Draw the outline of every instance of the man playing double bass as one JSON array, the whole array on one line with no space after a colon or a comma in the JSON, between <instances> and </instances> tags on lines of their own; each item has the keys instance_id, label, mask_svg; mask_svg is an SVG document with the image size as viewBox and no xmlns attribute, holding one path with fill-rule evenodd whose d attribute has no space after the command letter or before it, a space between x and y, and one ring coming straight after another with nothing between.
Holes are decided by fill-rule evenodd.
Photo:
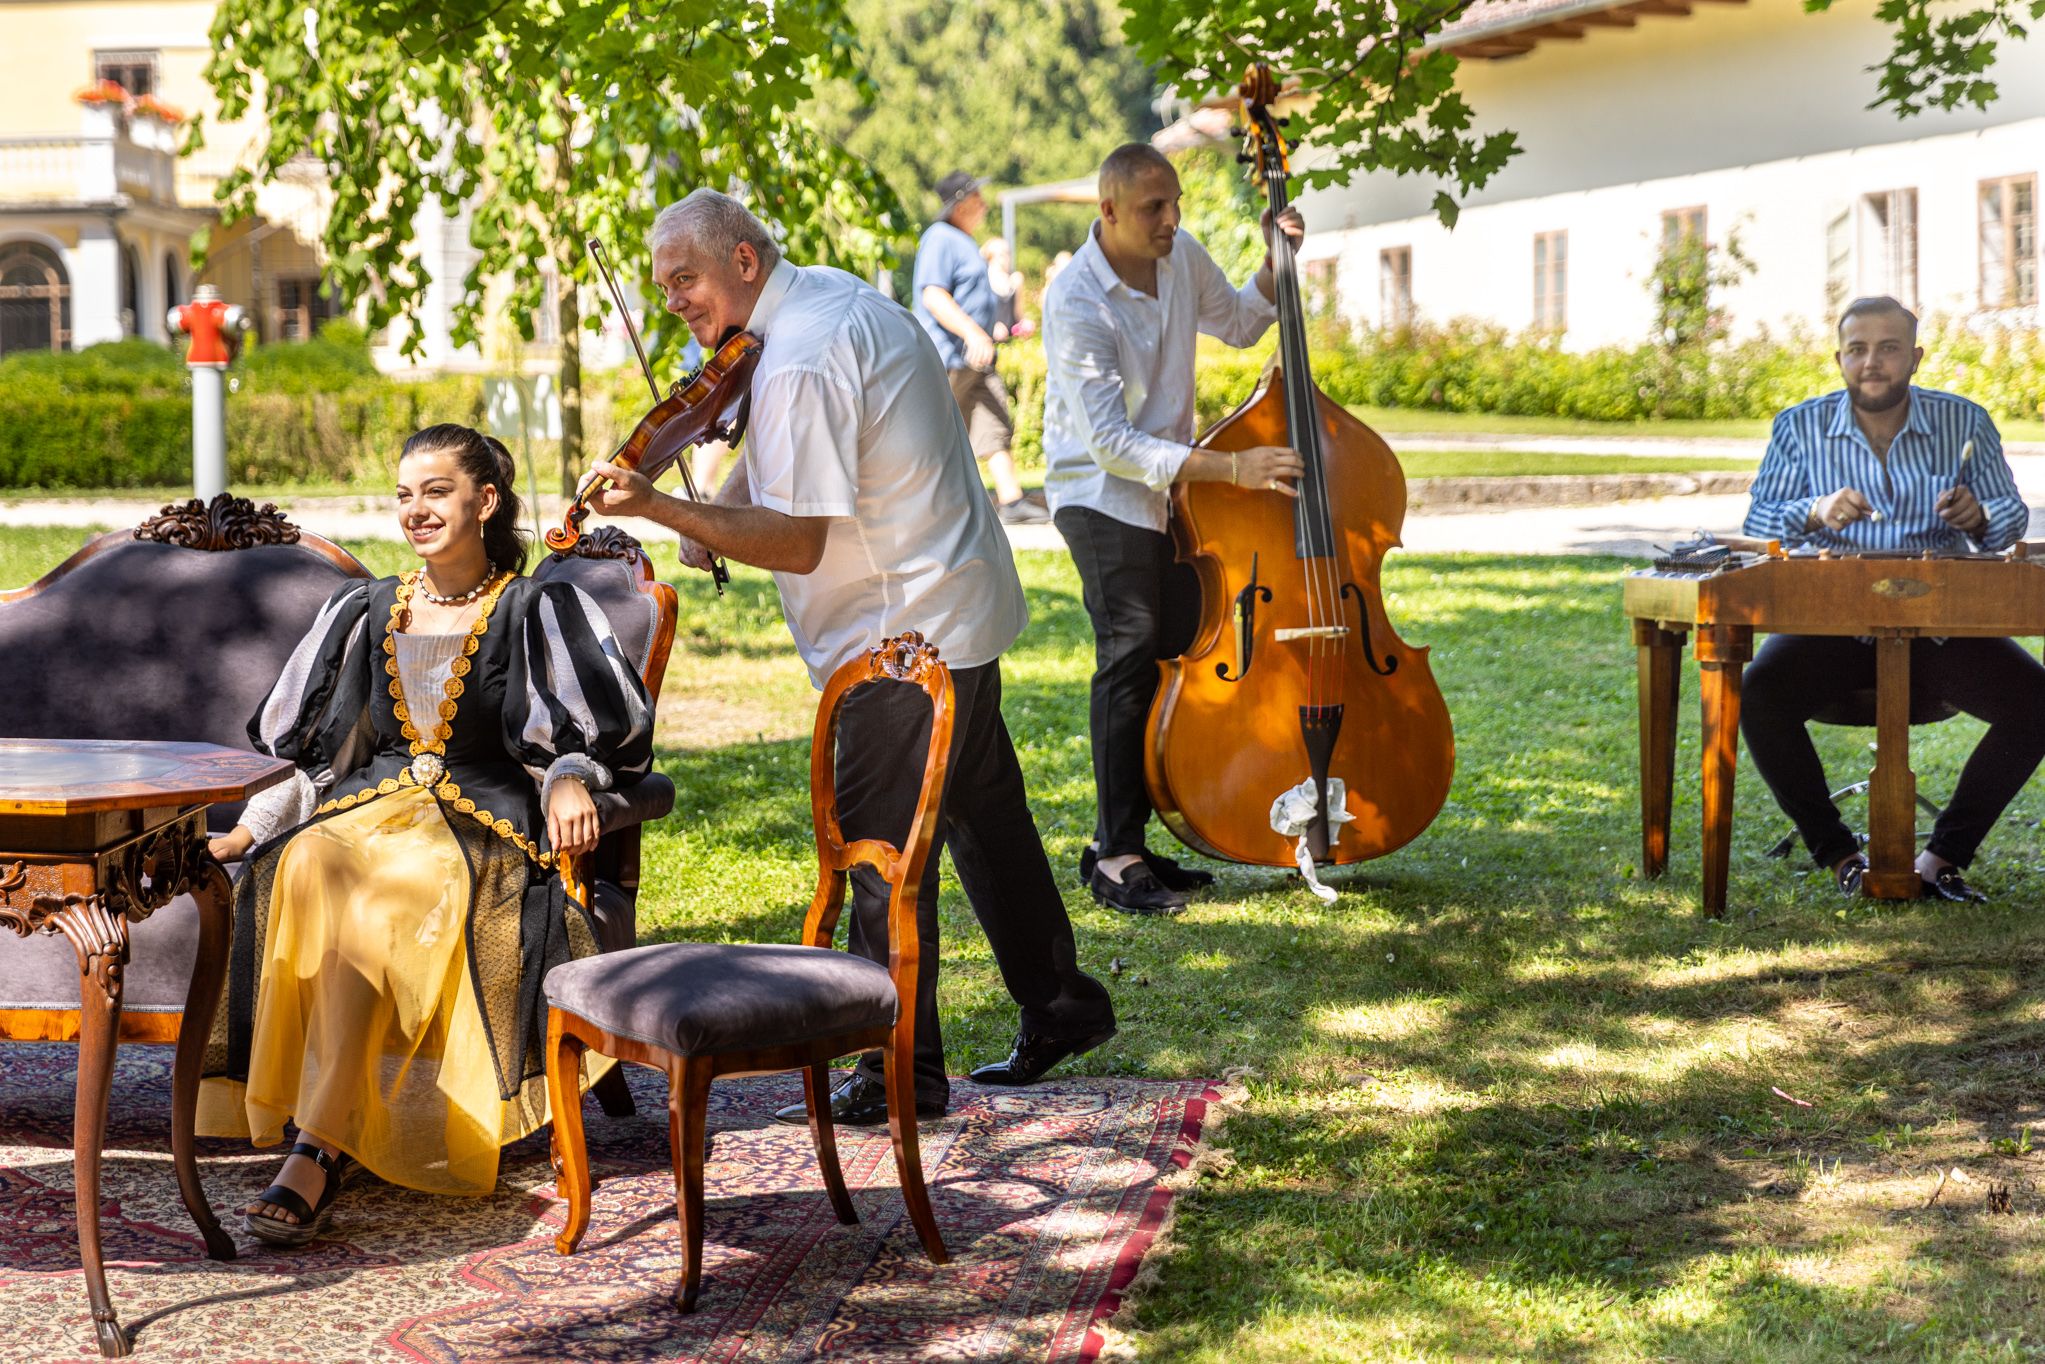
<instances>
[{"instance_id":1,"label":"man playing double bass","mask_svg":"<svg viewBox=\"0 0 2045 1364\"><path fill-rule=\"evenodd\" d=\"M1171 586L1176 555L1167 528L1169 488L1176 482L1217 481L1294 497L1304 465L1295 451L1267 445L1231 454L1194 449L1195 336L1202 331L1238 348L1254 344L1277 318L1270 258L1251 283L1236 289L1195 239L1180 230L1180 182L1168 159L1147 143L1130 143L1110 153L1099 171L1100 214L1085 243L1048 289L1042 313L1048 373L1044 434L1047 499L1078 568L1097 643L1089 719L1098 810L1095 842L1081 857L1081 874L1097 900L1129 914L1176 913L1212 876L1146 850L1144 833L1152 811L1144 774L1145 722L1159 683L1157 660L1182 652L1197 603ZM1277 221L1290 238L1301 239L1305 226L1296 209L1286 208Z\"/></svg>"},{"instance_id":2,"label":"man playing double bass","mask_svg":"<svg viewBox=\"0 0 2045 1364\"><path fill-rule=\"evenodd\" d=\"M1000 658L1027 622L1027 608L1005 536L982 486L963 420L935 349L912 315L851 274L784 260L768 229L736 199L702 188L660 213L651 232L652 272L668 306L707 348L738 327L763 339L741 458L713 505L665 496L640 476L604 462L594 467L616 486L591 498L600 513L647 517L681 534L684 562L707 570L711 552L773 571L790 631L816 685L885 637L916 629L939 648L954 681L955 721L938 832L918 898L921 967L915 1021L917 1114L942 1115L949 1095L936 1007L939 849L945 846L1022 1018L1012 1055L971 1072L979 1084L1030 1084L1063 1058L1093 1049L1116 1032L1109 993L1077 966L1074 934L1027 804L1020 766L1001 714ZM837 805L845 837L905 840L921 788L921 765L900 760L928 743L930 704L919 688L879 686L855 691L840 710ZM887 884L868 868L852 871L851 949L887 964ZM886 1120L880 1055L870 1053L831 1098L834 1121L858 1126ZM802 1103L776 1114L786 1122L807 1122Z\"/></svg>"},{"instance_id":3,"label":"man playing double bass","mask_svg":"<svg viewBox=\"0 0 2045 1364\"><path fill-rule=\"evenodd\" d=\"M1781 413L1753 487L1747 534L1843 551L1943 552L2005 549L2022 536L2030 516L2004 459L1997 429L1983 408L1956 395L1914 387L1910 381L1921 361L1916 318L1894 298L1858 299L1841 316L1837 359L1847 387ZM1964 902L1985 900L1962 876L1977 848L2045 756L2045 667L2010 638L1913 639L1910 660L1910 693L1947 703L1989 724L1917 861L1924 897ZM1857 895L1868 864L1835 804L1805 723L1827 706L1875 685L1875 650L1866 638L1771 635L1743 676L1741 730L1757 768L1819 866L1830 869L1841 891Z\"/></svg>"}]
</instances>

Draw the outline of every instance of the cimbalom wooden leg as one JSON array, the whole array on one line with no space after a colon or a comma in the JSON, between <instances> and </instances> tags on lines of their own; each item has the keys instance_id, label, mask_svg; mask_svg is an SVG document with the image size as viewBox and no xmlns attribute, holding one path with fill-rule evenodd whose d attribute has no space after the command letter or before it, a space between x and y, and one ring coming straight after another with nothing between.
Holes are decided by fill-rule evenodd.
<instances>
[{"instance_id":1,"label":"cimbalom wooden leg","mask_svg":"<svg viewBox=\"0 0 2045 1364\"><path fill-rule=\"evenodd\" d=\"M1738 751L1741 685L1744 666L1752 655L1752 629L1744 627L1714 626L1699 632L1696 644L1702 691L1703 906L1712 918L1724 917L1727 899L1735 778Z\"/></svg>"}]
</instances>

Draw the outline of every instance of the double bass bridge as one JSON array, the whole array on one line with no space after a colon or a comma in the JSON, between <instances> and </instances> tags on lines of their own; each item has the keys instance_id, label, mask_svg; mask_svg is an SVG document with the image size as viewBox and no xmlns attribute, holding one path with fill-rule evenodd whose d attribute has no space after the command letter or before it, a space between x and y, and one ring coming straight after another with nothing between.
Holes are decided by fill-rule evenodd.
<instances>
[{"instance_id":1,"label":"double bass bridge","mask_svg":"<svg viewBox=\"0 0 2045 1364\"><path fill-rule=\"evenodd\" d=\"M1351 632L1349 627L1340 625L1273 629L1273 641L1281 643L1308 640L1346 638Z\"/></svg>"}]
</instances>

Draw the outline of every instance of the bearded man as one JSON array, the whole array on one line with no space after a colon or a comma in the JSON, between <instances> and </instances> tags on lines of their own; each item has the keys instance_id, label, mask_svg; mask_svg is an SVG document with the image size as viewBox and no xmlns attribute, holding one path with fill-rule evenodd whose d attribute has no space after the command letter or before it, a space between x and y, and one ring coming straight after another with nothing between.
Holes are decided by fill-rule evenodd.
<instances>
[{"instance_id":1,"label":"bearded man","mask_svg":"<svg viewBox=\"0 0 2045 1364\"><path fill-rule=\"evenodd\" d=\"M2004 458L1998 431L1983 408L1957 395L1914 387L1910 382L1923 358L1914 315L1890 297L1858 299L1841 316L1837 360L1847 387L1782 412L1753 486L1747 534L1844 552L1901 551L1944 553L2005 549L2023 535L2030 516ZM1962 876L1980 844L2045 756L2045 667L2010 638L1913 639L1910 662L1912 695L1944 702L1989 724L1917 861L1925 899L1984 901ZM1842 892L1857 894L1868 863L1842 820L1805 724L1823 709L1875 684L1875 650L1866 638L1774 635L1744 673L1741 727L1754 763L1819 866L1829 868Z\"/></svg>"}]
</instances>

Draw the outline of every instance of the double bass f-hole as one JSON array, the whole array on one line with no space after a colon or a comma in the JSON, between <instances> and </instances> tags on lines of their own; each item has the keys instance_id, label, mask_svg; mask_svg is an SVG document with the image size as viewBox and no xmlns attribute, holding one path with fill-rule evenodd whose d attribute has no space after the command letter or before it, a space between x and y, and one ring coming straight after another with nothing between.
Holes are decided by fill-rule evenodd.
<instances>
[{"instance_id":1,"label":"double bass f-hole","mask_svg":"<svg viewBox=\"0 0 2045 1364\"><path fill-rule=\"evenodd\" d=\"M1373 644L1373 634L1367 602L1361 590L1352 582L1344 582L1341 593L1345 600L1354 599L1359 622L1358 631L1366 664L1372 672L1381 677L1388 677L1397 670L1399 664L1398 655L1388 652L1381 664Z\"/></svg>"},{"instance_id":2,"label":"double bass f-hole","mask_svg":"<svg viewBox=\"0 0 2045 1364\"><path fill-rule=\"evenodd\" d=\"M1237 673L1231 678L1227 662L1216 664L1216 675L1226 682L1239 682L1247 675L1252 662L1255 639L1255 619L1256 605L1259 599L1267 603L1272 600L1271 590L1258 582L1258 556L1254 553L1249 581L1237 595L1235 604L1237 653Z\"/></svg>"}]
</instances>

